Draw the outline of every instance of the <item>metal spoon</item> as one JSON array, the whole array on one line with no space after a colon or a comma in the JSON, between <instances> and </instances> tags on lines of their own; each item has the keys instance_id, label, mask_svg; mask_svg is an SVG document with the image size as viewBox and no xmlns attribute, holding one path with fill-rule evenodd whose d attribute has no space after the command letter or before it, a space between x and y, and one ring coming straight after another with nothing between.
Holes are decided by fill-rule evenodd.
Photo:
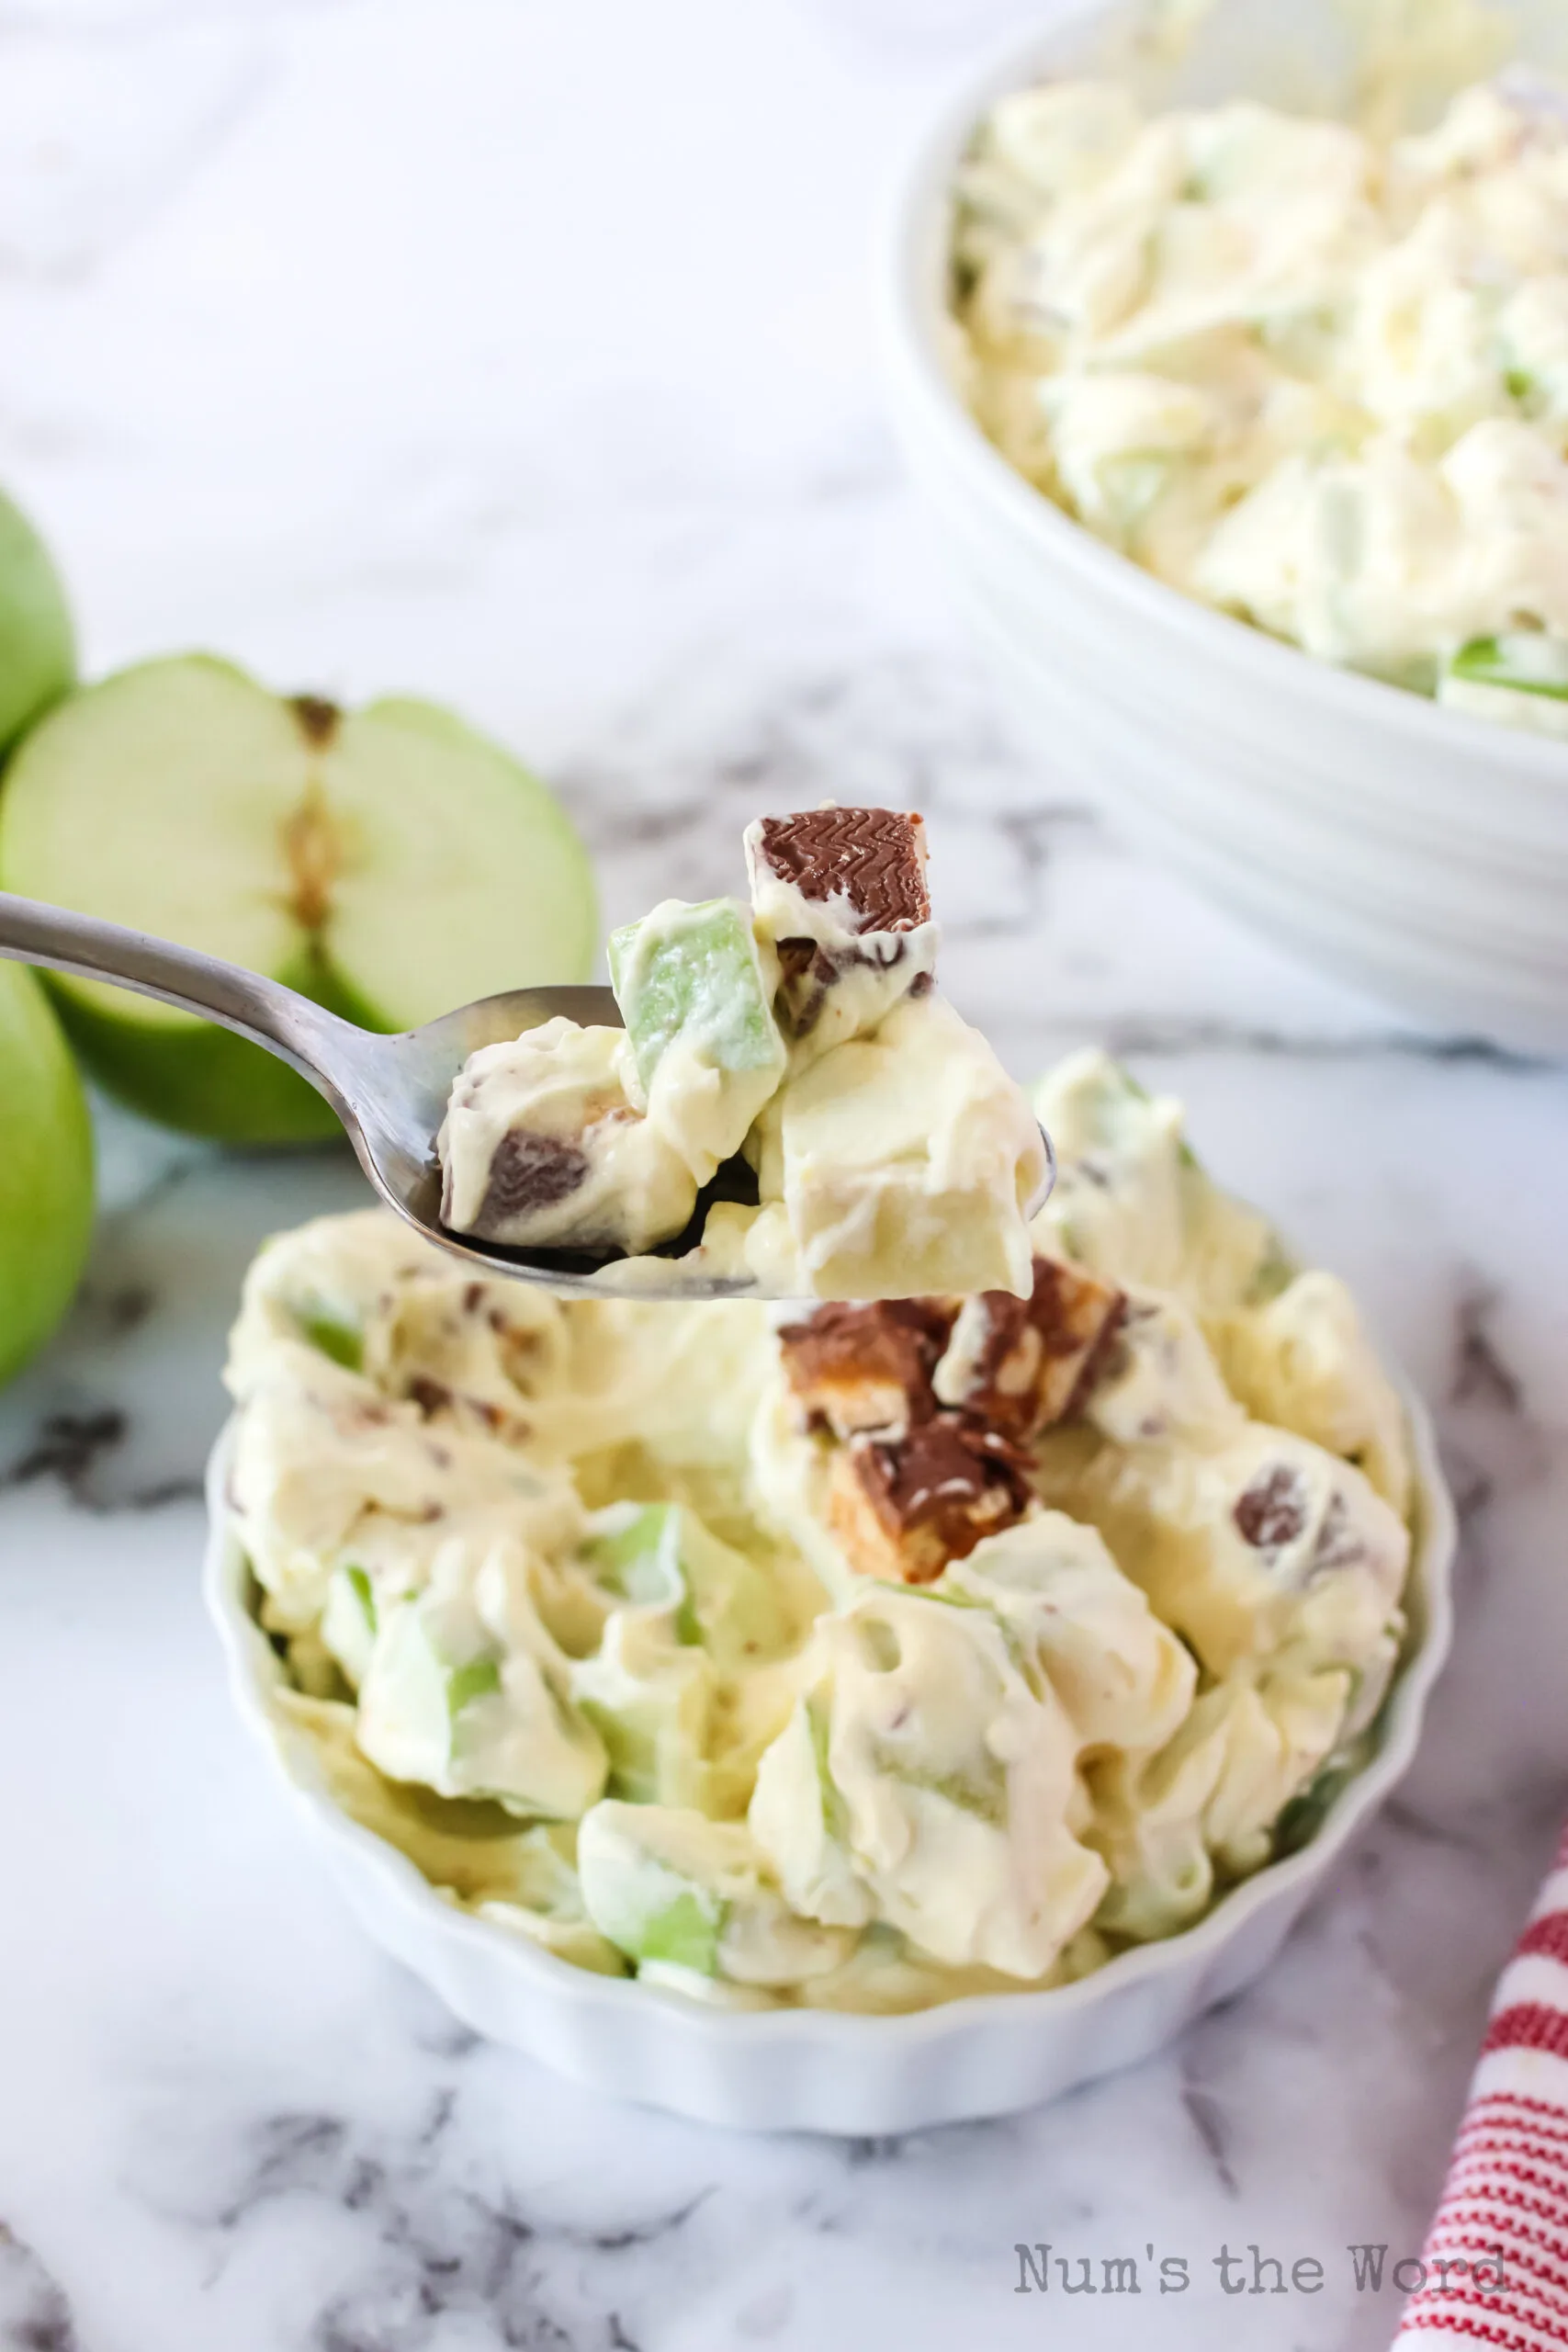
<instances>
[{"instance_id":1,"label":"metal spoon","mask_svg":"<svg viewBox=\"0 0 1568 2352\"><path fill-rule=\"evenodd\" d=\"M684 1234L660 1248L669 1278L655 1275L649 1261L601 1260L581 1252L507 1250L449 1230L440 1222L441 1173L434 1147L454 1080L468 1056L483 1046L508 1041L559 1014L583 1025L623 1026L620 1010L606 986L521 988L476 1001L406 1033L387 1035L366 1032L284 985L191 949L102 920L0 891L0 956L123 987L220 1023L288 1063L321 1093L340 1119L368 1180L383 1200L428 1240L488 1273L525 1280L559 1292L690 1301L758 1293L754 1286L682 1267L677 1253L696 1246L708 1194ZM1055 1159L1046 1136L1046 1179L1031 1214L1043 1204L1055 1182Z\"/></svg>"}]
</instances>

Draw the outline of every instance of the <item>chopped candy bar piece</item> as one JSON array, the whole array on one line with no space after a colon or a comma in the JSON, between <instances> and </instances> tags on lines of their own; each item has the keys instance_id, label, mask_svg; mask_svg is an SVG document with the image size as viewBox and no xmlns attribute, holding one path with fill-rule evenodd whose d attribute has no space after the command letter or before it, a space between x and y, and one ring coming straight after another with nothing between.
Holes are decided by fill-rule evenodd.
<instances>
[{"instance_id":1,"label":"chopped candy bar piece","mask_svg":"<svg viewBox=\"0 0 1568 2352\"><path fill-rule=\"evenodd\" d=\"M799 900L830 914L836 934L908 931L930 920L931 909L925 880L926 853L922 818L885 808L841 808L830 805L783 818L763 817L748 829L746 842L754 895L791 905ZM803 914L799 932L777 934L821 938L820 916Z\"/></svg>"},{"instance_id":2,"label":"chopped candy bar piece","mask_svg":"<svg viewBox=\"0 0 1568 2352\"><path fill-rule=\"evenodd\" d=\"M470 1056L455 1085L437 1145L444 1173L442 1218L453 1229L507 1245L639 1250L680 1232L692 1215L697 1185L689 1167L669 1141L629 1102L625 1086L626 1043L620 1031L582 1027L558 1017L513 1041L481 1048Z\"/></svg>"},{"instance_id":3,"label":"chopped candy bar piece","mask_svg":"<svg viewBox=\"0 0 1568 2352\"><path fill-rule=\"evenodd\" d=\"M941 1403L967 1409L1016 1438L1024 1438L1066 1418L1087 1392L1123 1310L1122 1295L1114 1287L1058 1261L1036 1255L1032 1294L1026 1300L1004 1292L987 1292L964 1300L933 1380Z\"/></svg>"},{"instance_id":4,"label":"chopped candy bar piece","mask_svg":"<svg viewBox=\"0 0 1568 2352\"><path fill-rule=\"evenodd\" d=\"M666 899L644 919L614 933L609 944L611 976L623 1015L649 1123L681 1154L698 1183L706 1183L721 1162L738 1153L748 1128L784 1077L787 1055L772 1010L776 977L771 954L763 960L745 910L730 899L697 903Z\"/></svg>"},{"instance_id":5,"label":"chopped candy bar piece","mask_svg":"<svg viewBox=\"0 0 1568 2352\"><path fill-rule=\"evenodd\" d=\"M872 1027L904 997L930 988L938 941L925 881L924 821L918 816L881 808L826 807L791 816L758 820L744 837L758 935L776 951L780 973L777 1010L785 1031L795 1042L808 1038L815 1052Z\"/></svg>"},{"instance_id":6,"label":"chopped candy bar piece","mask_svg":"<svg viewBox=\"0 0 1568 2352\"><path fill-rule=\"evenodd\" d=\"M1006 1437L964 1414L942 1412L917 1423L898 1441L863 1435L846 1447L834 1463L829 1496L829 1526L856 1572L912 1584L932 1582L951 1560L964 1557L986 1537L1024 1518L1032 1496L1022 1456Z\"/></svg>"},{"instance_id":7,"label":"chopped candy bar piece","mask_svg":"<svg viewBox=\"0 0 1568 2352\"><path fill-rule=\"evenodd\" d=\"M933 1301L907 1300L824 1306L806 1322L783 1327L779 1336L784 1370L808 1428L826 1428L841 1440L870 1430L902 1436L914 1422L929 1419L937 1408L931 1379L951 1329L953 1311Z\"/></svg>"}]
</instances>

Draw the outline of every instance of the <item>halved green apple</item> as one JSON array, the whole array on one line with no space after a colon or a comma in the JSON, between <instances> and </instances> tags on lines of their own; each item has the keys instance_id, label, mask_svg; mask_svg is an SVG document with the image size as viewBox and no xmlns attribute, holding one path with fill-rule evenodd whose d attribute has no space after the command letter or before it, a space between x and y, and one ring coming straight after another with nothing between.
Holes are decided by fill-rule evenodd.
<instances>
[{"instance_id":1,"label":"halved green apple","mask_svg":"<svg viewBox=\"0 0 1568 2352\"><path fill-rule=\"evenodd\" d=\"M34 719L68 692L74 680L74 637L70 613L59 577L46 548L25 516L10 501L0 494L0 752L4 752Z\"/></svg>"},{"instance_id":2,"label":"halved green apple","mask_svg":"<svg viewBox=\"0 0 1568 2352\"><path fill-rule=\"evenodd\" d=\"M386 699L351 712L312 696L278 697L229 662L190 654L132 667L73 696L35 729L14 758L0 801L0 879L10 889L166 936L285 982L371 1030L397 1031L504 988L586 978L596 943L596 900L585 850L552 795L513 757L444 710L410 699ZM329 1108L291 1069L221 1029L99 982L53 980L65 1023L96 1076L134 1107L166 1124L235 1143L287 1143L335 1132Z\"/></svg>"},{"instance_id":3,"label":"halved green apple","mask_svg":"<svg viewBox=\"0 0 1568 2352\"><path fill-rule=\"evenodd\" d=\"M70 1304L83 1268L92 1230L94 1199L92 1132L82 1084L61 1029L35 976L19 964L0 961L0 1382L10 1376L48 1338Z\"/></svg>"}]
</instances>

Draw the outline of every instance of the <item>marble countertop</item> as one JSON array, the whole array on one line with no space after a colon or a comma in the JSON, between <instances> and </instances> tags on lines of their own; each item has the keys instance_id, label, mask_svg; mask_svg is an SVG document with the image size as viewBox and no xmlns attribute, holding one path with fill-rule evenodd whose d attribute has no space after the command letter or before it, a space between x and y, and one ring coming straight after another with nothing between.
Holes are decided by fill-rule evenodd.
<instances>
[{"instance_id":1,"label":"marble countertop","mask_svg":"<svg viewBox=\"0 0 1568 2352\"><path fill-rule=\"evenodd\" d=\"M247 1255L268 1229L362 1196L345 1157L231 1158L103 1115L103 1223L88 1284L60 1341L0 1402L0 2344L43 2352L633 2352L1034 2344L1320 2348L1382 2344L1398 2296L1355 2288L1348 2245L1418 2248L1495 1976L1568 1804L1562 1528L1568 1510L1568 1093L1562 1074L1429 1038L1283 958L1117 846L1078 798L1021 762L955 617L881 419L866 297L871 225L889 158L948 76L1021 14L1013 0L66 0L0 14L0 475L38 512L74 582L92 668L199 641L291 687L446 696L524 749L565 794L597 852L611 920L665 892L731 888L744 819L829 794L919 802L931 818L952 992L1022 1073L1092 1036L1187 1100L1204 1156L1356 1284L1438 1414L1464 1520L1458 1644L1416 1770L1262 1983L1145 2066L1021 2119L883 2143L737 2140L588 2098L469 2036L355 1930L231 1715L197 1596L202 1458L220 1423L221 1342ZM1139 2301L1020 2296L1017 2241L1077 2259L1184 2257L1190 2289ZM1323 2288L1224 2297L1213 2257L1224 2248L1324 2264Z\"/></svg>"}]
</instances>

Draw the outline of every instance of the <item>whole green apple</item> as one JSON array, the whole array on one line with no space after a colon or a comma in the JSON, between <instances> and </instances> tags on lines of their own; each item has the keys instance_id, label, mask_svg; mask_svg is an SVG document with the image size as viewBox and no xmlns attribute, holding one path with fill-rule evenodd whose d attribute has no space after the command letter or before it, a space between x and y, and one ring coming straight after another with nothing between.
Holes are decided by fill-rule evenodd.
<instances>
[{"instance_id":1,"label":"whole green apple","mask_svg":"<svg viewBox=\"0 0 1568 2352\"><path fill-rule=\"evenodd\" d=\"M74 679L74 641L71 616L58 575L47 549L22 513L0 493L0 754L6 751L26 728L69 690Z\"/></svg>"},{"instance_id":2,"label":"whole green apple","mask_svg":"<svg viewBox=\"0 0 1568 2352\"><path fill-rule=\"evenodd\" d=\"M57 1020L34 974L20 965L0 961L0 1381L8 1377L49 1338L72 1301L86 1256L93 1223L94 1168L91 1123L80 1079Z\"/></svg>"}]
</instances>

